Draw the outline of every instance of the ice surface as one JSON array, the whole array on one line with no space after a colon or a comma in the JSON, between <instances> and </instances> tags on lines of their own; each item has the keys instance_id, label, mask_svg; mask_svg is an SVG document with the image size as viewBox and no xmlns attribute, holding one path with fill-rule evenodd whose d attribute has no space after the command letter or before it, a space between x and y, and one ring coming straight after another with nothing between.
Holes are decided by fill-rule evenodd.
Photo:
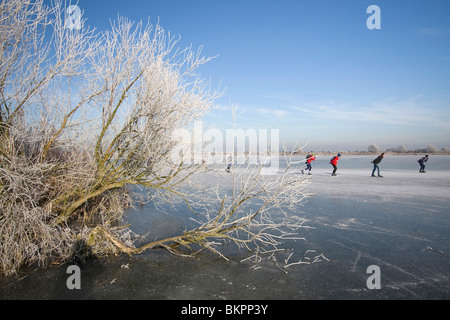
<instances>
[{"instance_id":1,"label":"ice surface","mask_svg":"<svg viewBox=\"0 0 450 320\"><path fill-rule=\"evenodd\" d=\"M450 156L432 156L426 164L426 173L419 173L419 165L416 161L422 156L418 155L401 155L391 156L387 155L379 165L381 174L384 178L370 177L374 166L371 162L376 156L342 156L338 164L337 177L331 177L332 168L326 159L319 159L313 164L312 173L307 191L322 196L336 196L353 198L357 197L370 199L374 197L383 199L387 201L394 198L414 198L450 200Z\"/></svg>"},{"instance_id":2,"label":"ice surface","mask_svg":"<svg viewBox=\"0 0 450 320\"><path fill-rule=\"evenodd\" d=\"M65 267L37 271L29 274L20 281L13 279L0 279L0 299L188 299L273 300L312 299L450 299L450 156L431 156L426 166L426 173L420 173L417 161L422 155L387 156L380 164L382 178L371 178L373 156L348 156L344 154L338 164L337 177L332 177L329 156L319 157L313 164L310 183L304 191L313 194L298 212L309 220L308 225L314 228L304 234L306 240L287 244L293 251L292 261L298 261L307 252L328 257L318 263L292 265L283 272L271 265L263 265L258 270L240 262L242 257L226 261L212 254L202 254L198 260L176 257L162 250L155 250L130 258L125 255L110 259L94 261L82 267L82 290L67 290ZM185 212L154 213L149 206L143 206L129 217L144 232L155 227L161 237L167 232L182 232L185 226ZM381 271L381 290L367 289L367 267L377 264ZM231 182L224 166L218 181L212 181L209 173L197 175L198 183L218 183L225 187ZM304 157L295 157L297 163L290 174L299 174L304 165ZM280 162L280 173L285 165ZM299 305L292 303L293 309Z\"/></svg>"}]
</instances>

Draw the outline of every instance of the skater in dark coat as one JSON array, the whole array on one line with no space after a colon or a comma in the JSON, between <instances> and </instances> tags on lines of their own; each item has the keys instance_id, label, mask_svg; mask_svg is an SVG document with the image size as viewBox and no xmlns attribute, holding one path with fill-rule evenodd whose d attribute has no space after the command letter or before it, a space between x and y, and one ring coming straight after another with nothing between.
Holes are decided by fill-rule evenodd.
<instances>
[{"instance_id":1,"label":"skater in dark coat","mask_svg":"<svg viewBox=\"0 0 450 320\"><path fill-rule=\"evenodd\" d=\"M330 164L332 165L334 169L333 168L332 176L336 176L337 166L337 164L341 155L342 154L338 153L337 156L336 156L330 160Z\"/></svg>"},{"instance_id":2,"label":"skater in dark coat","mask_svg":"<svg viewBox=\"0 0 450 320\"><path fill-rule=\"evenodd\" d=\"M380 169L378 165L381 162L385 155L385 153L382 153L382 154L372 161L372 162L374 165L374 167L372 173L372 177L375 177L375 171L376 169L378 173L378 177L383 177L380 174Z\"/></svg>"},{"instance_id":3,"label":"skater in dark coat","mask_svg":"<svg viewBox=\"0 0 450 320\"><path fill-rule=\"evenodd\" d=\"M230 173L231 172L231 168L233 160L233 159L230 155L228 158L228 166L227 164L226 172Z\"/></svg>"},{"instance_id":4,"label":"skater in dark coat","mask_svg":"<svg viewBox=\"0 0 450 320\"><path fill-rule=\"evenodd\" d=\"M420 173L424 173L426 172L425 169L425 162L427 162L429 158L429 156L427 155L424 157L423 157L420 159L418 161L420 165L420 169L419 171Z\"/></svg>"}]
</instances>

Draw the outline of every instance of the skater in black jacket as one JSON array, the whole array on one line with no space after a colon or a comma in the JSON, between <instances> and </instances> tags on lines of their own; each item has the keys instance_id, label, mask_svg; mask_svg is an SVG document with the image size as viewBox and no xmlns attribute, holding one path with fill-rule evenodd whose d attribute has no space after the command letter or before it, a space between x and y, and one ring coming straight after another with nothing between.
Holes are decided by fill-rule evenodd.
<instances>
[{"instance_id":1,"label":"skater in black jacket","mask_svg":"<svg viewBox=\"0 0 450 320\"><path fill-rule=\"evenodd\" d=\"M372 173L372 177L375 177L375 170L379 171L378 172L378 177L383 177L380 174L380 170L378 164L381 162L385 155L385 153L383 153L371 162L372 164L373 162L374 166Z\"/></svg>"},{"instance_id":2,"label":"skater in black jacket","mask_svg":"<svg viewBox=\"0 0 450 320\"><path fill-rule=\"evenodd\" d=\"M423 157L420 159L418 161L420 165L420 169L419 171L420 173L424 173L426 172L425 169L425 162L427 162L429 158L429 156L427 155L424 157Z\"/></svg>"}]
</instances>

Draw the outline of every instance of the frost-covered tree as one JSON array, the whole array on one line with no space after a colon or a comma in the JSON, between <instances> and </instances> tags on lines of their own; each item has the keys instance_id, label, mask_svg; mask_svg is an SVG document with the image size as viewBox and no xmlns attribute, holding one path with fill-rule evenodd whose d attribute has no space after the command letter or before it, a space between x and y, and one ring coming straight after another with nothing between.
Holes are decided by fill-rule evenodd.
<instances>
[{"instance_id":1,"label":"frost-covered tree","mask_svg":"<svg viewBox=\"0 0 450 320\"><path fill-rule=\"evenodd\" d=\"M214 108L214 101L222 93L210 90L210 84L198 75L197 68L210 60L191 48L178 49L178 41L158 25L135 23L119 17L107 32L97 33L80 21L81 28L68 28L65 22L66 11L61 1L54 1L50 7L41 0L31 1L13 0L0 2L0 37L3 44L0 48L0 274L12 274L23 264L38 262L45 265L50 259L61 261L69 259L80 242L88 244L92 253L99 255L120 251L134 254L155 246L162 246L177 254L187 254L179 248L187 249L188 255L207 249L219 254L216 241L232 242L253 251L257 255L277 249L284 239L296 238L294 232L303 226L303 220L284 214L303 200L305 195L300 191L306 182L288 173L267 177L261 175L262 164L233 172L230 188L224 191L214 186L199 185L189 188L202 164L171 161L175 147L180 144L172 139L172 133L179 128L190 128L194 122ZM157 240L136 248L129 229L122 225L125 209L134 202L128 188L134 185L148 191L150 200L181 201L196 214L199 227L170 238ZM274 209L281 213L282 218L279 222L273 213ZM184 150L191 150L191 142L187 142Z\"/></svg>"},{"instance_id":2,"label":"frost-covered tree","mask_svg":"<svg viewBox=\"0 0 450 320\"><path fill-rule=\"evenodd\" d=\"M399 146L394 148L390 148L385 151L396 153L407 153L408 151L405 146L401 145Z\"/></svg>"},{"instance_id":3,"label":"frost-covered tree","mask_svg":"<svg viewBox=\"0 0 450 320\"><path fill-rule=\"evenodd\" d=\"M370 144L372 145L369 145L368 149L368 153L378 153L380 152L380 148L379 146L375 144Z\"/></svg>"},{"instance_id":4,"label":"frost-covered tree","mask_svg":"<svg viewBox=\"0 0 450 320\"><path fill-rule=\"evenodd\" d=\"M439 149L434 145L428 145L426 151L428 153L438 153L439 151Z\"/></svg>"}]
</instances>

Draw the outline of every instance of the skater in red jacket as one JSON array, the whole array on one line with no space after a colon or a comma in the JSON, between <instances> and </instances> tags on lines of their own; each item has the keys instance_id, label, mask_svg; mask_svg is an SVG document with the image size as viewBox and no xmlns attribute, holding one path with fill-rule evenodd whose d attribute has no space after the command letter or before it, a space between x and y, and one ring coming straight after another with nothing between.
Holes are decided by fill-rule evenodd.
<instances>
[{"instance_id":1,"label":"skater in red jacket","mask_svg":"<svg viewBox=\"0 0 450 320\"><path fill-rule=\"evenodd\" d=\"M311 155L307 155L305 165L306 163L306 168L302 170L301 169L302 174L304 174L304 170L309 171L308 174L311 175L311 168L312 170L311 163L313 161L315 161L315 155L314 153Z\"/></svg>"},{"instance_id":2,"label":"skater in red jacket","mask_svg":"<svg viewBox=\"0 0 450 320\"><path fill-rule=\"evenodd\" d=\"M330 163L333 167L334 169L332 175L332 176L336 176L337 166L337 164L341 155L339 152L335 157L331 159Z\"/></svg>"}]
</instances>

